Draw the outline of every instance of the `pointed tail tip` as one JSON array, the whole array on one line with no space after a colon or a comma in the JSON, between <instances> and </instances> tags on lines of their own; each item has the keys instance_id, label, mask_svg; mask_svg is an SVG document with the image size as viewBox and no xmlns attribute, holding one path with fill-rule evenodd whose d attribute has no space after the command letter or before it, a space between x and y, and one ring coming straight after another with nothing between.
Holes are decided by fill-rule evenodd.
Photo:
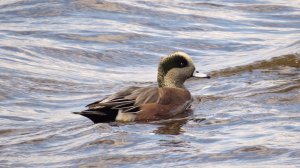
<instances>
[{"instance_id":1,"label":"pointed tail tip","mask_svg":"<svg viewBox=\"0 0 300 168\"><path fill-rule=\"evenodd\" d=\"M97 123L96 117L95 119L94 115L88 115L90 114L83 112L85 111L80 111L82 112L71 112L71 113L83 116L89 119L95 124L99 123L98 121Z\"/></svg>"},{"instance_id":2,"label":"pointed tail tip","mask_svg":"<svg viewBox=\"0 0 300 168\"><path fill-rule=\"evenodd\" d=\"M78 114L83 116L91 120L94 124L101 123L108 123L114 121L115 121L117 113L111 113L107 114L97 111L91 111L85 110L87 111L75 112L71 112L74 114Z\"/></svg>"},{"instance_id":3,"label":"pointed tail tip","mask_svg":"<svg viewBox=\"0 0 300 168\"><path fill-rule=\"evenodd\" d=\"M82 114L82 112L72 112L70 113L77 114Z\"/></svg>"}]
</instances>

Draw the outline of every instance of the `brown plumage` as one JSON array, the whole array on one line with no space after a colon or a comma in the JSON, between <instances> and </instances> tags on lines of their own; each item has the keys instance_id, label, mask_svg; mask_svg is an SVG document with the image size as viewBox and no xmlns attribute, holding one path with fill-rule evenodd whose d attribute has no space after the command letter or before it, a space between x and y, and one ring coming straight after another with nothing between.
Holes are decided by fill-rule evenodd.
<instances>
[{"instance_id":1,"label":"brown plumage","mask_svg":"<svg viewBox=\"0 0 300 168\"><path fill-rule=\"evenodd\" d=\"M87 105L88 109L81 112L75 112L75 114L79 114L91 119L94 123L116 121L144 121L164 119L170 118L178 114L183 112L190 107L190 103L192 102L192 98L190 92L185 88L183 84L185 80L193 76L198 77L209 77L206 75L194 75L198 73L195 68L191 58L187 54L180 52L176 52L162 59L159 65L158 72L158 87L130 87L99 101Z\"/></svg>"}]
</instances>

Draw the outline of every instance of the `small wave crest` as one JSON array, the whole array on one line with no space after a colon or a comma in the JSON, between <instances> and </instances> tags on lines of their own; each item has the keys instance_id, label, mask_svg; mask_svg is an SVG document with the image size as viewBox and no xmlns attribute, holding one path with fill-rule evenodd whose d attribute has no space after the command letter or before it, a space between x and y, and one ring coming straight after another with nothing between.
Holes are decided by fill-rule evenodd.
<instances>
[{"instance_id":1,"label":"small wave crest","mask_svg":"<svg viewBox=\"0 0 300 168\"><path fill-rule=\"evenodd\" d=\"M247 71L251 71L259 69L278 69L281 67L287 67L300 68L300 54L296 53L294 54L290 54L272 58L273 59L267 60L259 61L246 65L239 66L223 69L211 72L211 76L229 76Z\"/></svg>"}]
</instances>

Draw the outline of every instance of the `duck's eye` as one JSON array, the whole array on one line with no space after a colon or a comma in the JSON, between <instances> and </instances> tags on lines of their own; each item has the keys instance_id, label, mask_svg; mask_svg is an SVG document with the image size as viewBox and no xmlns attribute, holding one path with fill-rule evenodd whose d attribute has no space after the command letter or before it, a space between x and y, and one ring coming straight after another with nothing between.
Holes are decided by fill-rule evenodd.
<instances>
[{"instance_id":1,"label":"duck's eye","mask_svg":"<svg viewBox=\"0 0 300 168\"><path fill-rule=\"evenodd\" d=\"M181 67L185 67L186 65L186 63L182 62L180 62L179 65Z\"/></svg>"}]
</instances>

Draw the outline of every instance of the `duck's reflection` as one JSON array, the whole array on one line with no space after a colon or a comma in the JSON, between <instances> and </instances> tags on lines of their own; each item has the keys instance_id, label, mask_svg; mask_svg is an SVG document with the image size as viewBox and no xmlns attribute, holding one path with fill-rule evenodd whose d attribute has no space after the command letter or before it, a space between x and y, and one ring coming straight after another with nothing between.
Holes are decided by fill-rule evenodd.
<instances>
[{"instance_id":1,"label":"duck's reflection","mask_svg":"<svg viewBox=\"0 0 300 168\"><path fill-rule=\"evenodd\" d=\"M168 121L163 122L165 123L160 123L161 126L158 127L157 130L154 131L154 133L159 134L163 134L176 135L180 134L184 132L182 129L182 126L186 124L188 120L187 118L184 118L180 119L179 121L179 119Z\"/></svg>"},{"instance_id":2,"label":"duck's reflection","mask_svg":"<svg viewBox=\"0 0 300 168\"><path fill-rule=\"evenodd\" d=\"M154 122L159 125L160 125L155 131L154 129L154 133L159 134L180 135L178 134L180 134L184 132L185 131L181 128L190 120L197 120L196 122L200 122L198 120L202 120L201 121L205 120L204 118L198 119L192 118L191 115L192 111L188 111L188 112L177 116L174 118L167 120L160 121L158 122Z\"/></svg>"}]
</instances>

